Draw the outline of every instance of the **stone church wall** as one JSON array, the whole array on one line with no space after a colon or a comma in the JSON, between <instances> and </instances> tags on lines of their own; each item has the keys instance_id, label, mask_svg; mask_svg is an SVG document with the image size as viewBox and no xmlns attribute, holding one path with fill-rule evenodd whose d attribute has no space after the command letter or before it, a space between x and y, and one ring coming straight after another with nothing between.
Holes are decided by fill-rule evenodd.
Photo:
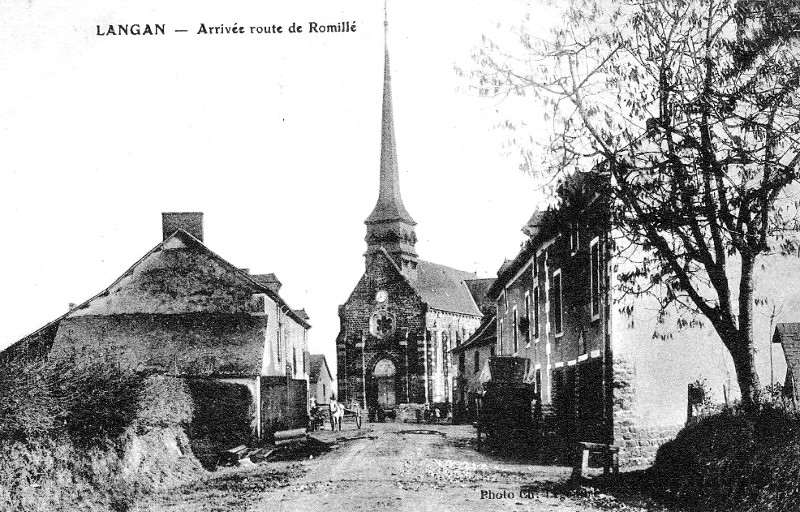
<instances>
[{"instance_id":1,"label":"stone church wall","mask_svg":"<svg viewBox=\"0 0 800 512\"><path fill-rule=\"evenodd\" d=\"M476 317L440 311L432 310L426 314L426 329L429 340L428 345L428 367L433 370L431 374L430 393L430 401L437 403L444 402L453 403L455 383L457 375L458 359L451 356L450 351L457 346L465 342L474 331L479 327L481 319Z\"/></svg>"},{"instance_id":2,"label":"stone church wall","mask_svg":"<svg viewBox=\"0 0 800 512\"><path fill-rule=\"evenodd\" d=\"M425 313L426 306L414 290L386 257L377 257L372 259L368 268L344 305L340 307L341 330L337 342L337 364L340 400L347 401L355 400L362 402L366 390L368 402L374 400L375 384L372 374L375 363L384 358L390 359L395 365L397 377L395 391L396 404L408 401L419 403L424 401L424 388L421 381L424 370L424 362L420 349L423 345ZM378 310L386 311L394 320L394 328L392 333L380 340L370 332L370 316ZM387 298L382 304L375 298L379 290L386 290ZM361 377L366 373L366 383ZM367 343L363 347L362 340Z\"/></svg>"}]
</instances>

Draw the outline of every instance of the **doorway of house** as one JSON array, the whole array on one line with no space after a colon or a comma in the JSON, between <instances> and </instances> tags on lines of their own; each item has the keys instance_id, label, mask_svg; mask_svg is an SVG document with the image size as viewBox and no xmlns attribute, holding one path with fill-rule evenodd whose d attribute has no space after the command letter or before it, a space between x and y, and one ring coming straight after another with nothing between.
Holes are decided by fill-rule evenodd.
<instances>
[{"instance_id":1,"label":"doorway of house","mask_svg":"<svg viewBox=\"0 0 800 512\"><path fill-rule=\"evenodd\" d=\"M373 373L377 384L377 400L380 408L385 410L395 407L395 379L396 369L394 363L388 359L382 359L376 363Z\"/></svg>"}]
</instances>

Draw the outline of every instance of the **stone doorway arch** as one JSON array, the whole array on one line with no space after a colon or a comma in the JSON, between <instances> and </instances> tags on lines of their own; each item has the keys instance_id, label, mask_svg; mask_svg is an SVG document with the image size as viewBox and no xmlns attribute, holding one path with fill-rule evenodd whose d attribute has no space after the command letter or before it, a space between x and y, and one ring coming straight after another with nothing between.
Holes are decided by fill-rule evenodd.
<instances>
[{"instance_id":1,"label":"stone doorway arch","mask_svg":"<svg viewBox=\"0 0 800 512\"><path fill-rule=\"evenodd\" d=\"M384 410L394 408L396 401L395 393L396 367L393 361L388 358L383 358L376 362L373 371L373 377L375 378L377 390L377 398L378 406Z\"/></svg>"}]
</instances>

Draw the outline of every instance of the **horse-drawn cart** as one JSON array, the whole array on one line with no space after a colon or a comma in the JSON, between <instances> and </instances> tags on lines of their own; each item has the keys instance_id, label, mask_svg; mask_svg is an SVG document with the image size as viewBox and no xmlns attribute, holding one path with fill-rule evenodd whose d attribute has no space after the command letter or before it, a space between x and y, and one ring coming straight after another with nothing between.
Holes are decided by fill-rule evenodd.
<instances>
[{"instance_id":1,"label":"horse-drawn cart","mask_svg":"<svg viewBox=\"0 0 800 512\"><path fill-rule=\"evenodd\" d=\"M362 409L360 405L357 401L353 401L348 404L332 400L329 406L329 416L331 427L334 431L338 427L341 431L341 423L347 418L353 418L357 428L360 429L362 421Z\"/></svg>"},{"instance_id":2,"label":"horse-drawn cart","mask_svg":"<svg viewBox=\"0 0 800 512\"><path fill-rule=\"evenodd\" d=\"M362 408L360 404L356 401L352 401L351 403L345 406L343 411L344 413L343 419L352 418L355 423L357 428L360 429L362 422Z\"/></svg>"},{"instance_id":3,"label":"horse-drawn cart","mask_svg":"<svg viewBox=\"0 0 800 512\"><path fill-rule=\"evenodd\" d=\"M485 436L486 444L493 449L512 448L517 449L522 445L530 445L535 438L535 425L533 419L533 405L535 397L534 386L524 381L529 361L516 357L494 356L488 362L488 373L483 380L484 393L479 402L478 416L476 425L479 447L482 443L481 435Z\"/></svg>"}]
</instances>

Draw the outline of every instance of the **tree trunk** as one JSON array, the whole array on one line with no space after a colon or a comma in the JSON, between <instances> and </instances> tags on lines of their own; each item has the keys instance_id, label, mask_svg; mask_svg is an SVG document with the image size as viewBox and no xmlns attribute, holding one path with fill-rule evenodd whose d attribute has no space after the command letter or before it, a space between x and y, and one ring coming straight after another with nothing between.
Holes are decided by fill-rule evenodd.
<instances>
[{"instance_id":1,"label":"tree trunk","mask_svg":"<svg viewBox=\"0 0 800 512\"><path fill-rule=\"evenodd\" d=\"M753 323L753 272L755 264L755 257L751 255L742 255L742 268L739 291L739 319L736 340L729 347L733 360L741 395L742 403L746 411L753 411L759 402L760 394L760 382L755 367L754 357L755 353Z\"/></svg>"},{"instance_id":2,"label":"tree trunk","mask_svg":"<svg viewBox=\"0 0 800 512\"><path fill-rule=\"evenodd\" d=\"M754 349L752 339L747 343L742 334L739 342L741 345L732 351L733 360L741 395L742 403L746 411L752 411L756 409L759 402L760 394L760 383L758 375L755 370L754 357Z\"/></svg>"}]
</instances>

